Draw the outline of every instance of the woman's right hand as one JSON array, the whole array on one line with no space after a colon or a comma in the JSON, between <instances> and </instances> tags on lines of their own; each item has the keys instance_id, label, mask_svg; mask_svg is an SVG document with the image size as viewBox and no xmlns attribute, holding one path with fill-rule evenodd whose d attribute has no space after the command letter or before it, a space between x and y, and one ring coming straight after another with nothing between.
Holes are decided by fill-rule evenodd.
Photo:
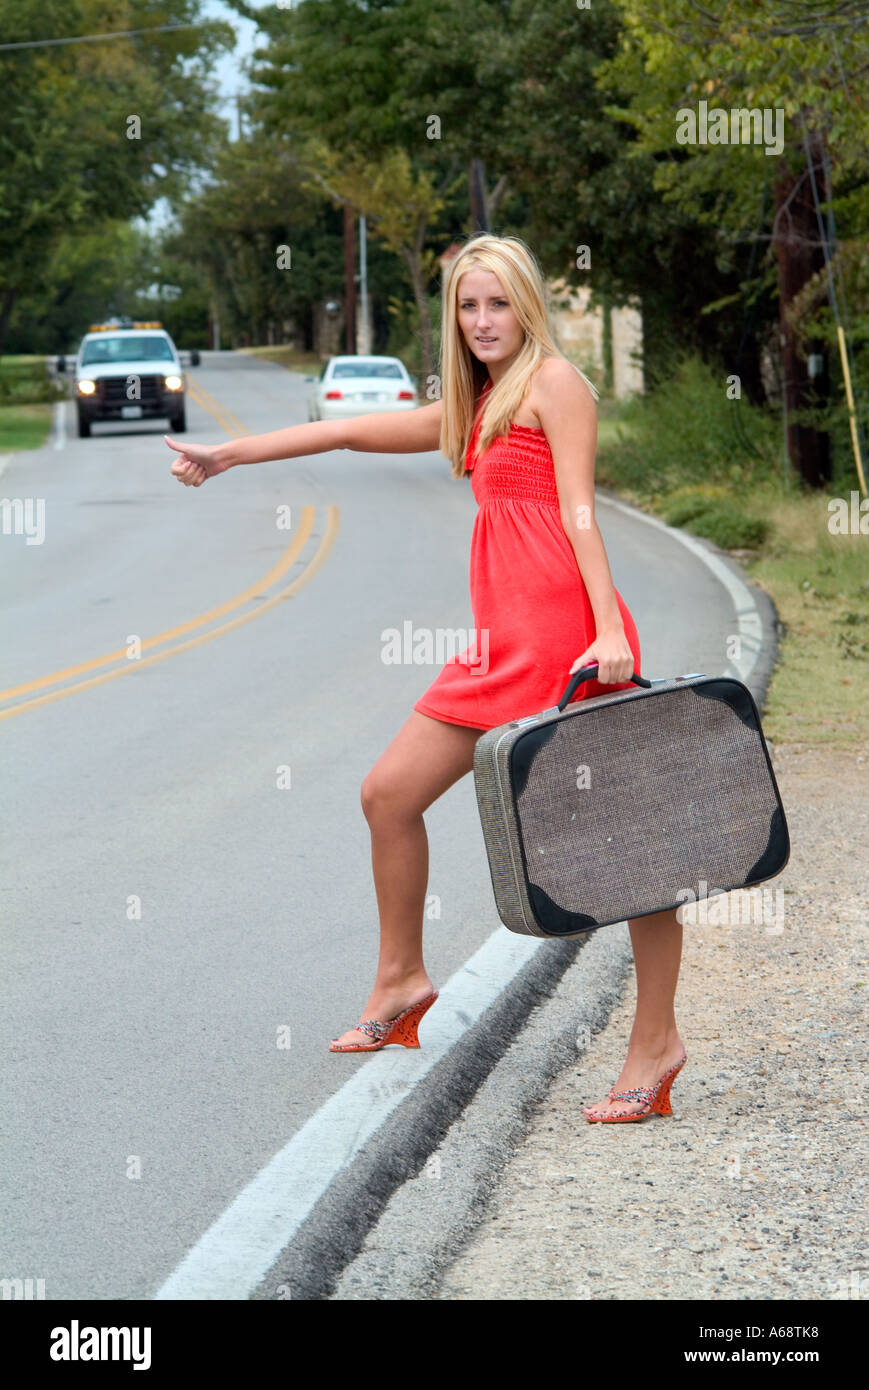
<instances>
[{"instance_id":1,"label":"woman's right hand","mask_svg":"<svg viewBox=\"0 0 869 1390\"><path fill-rule=\"evenodd\" d=\"M169 447L178 451L179 455L172 464L171 471L184 485L198 487L208 478L227 470L229 465L218 460L217 455L218 446L208 446L177 442L164 434L164 439Z\"/></svg>"}]
</instances>

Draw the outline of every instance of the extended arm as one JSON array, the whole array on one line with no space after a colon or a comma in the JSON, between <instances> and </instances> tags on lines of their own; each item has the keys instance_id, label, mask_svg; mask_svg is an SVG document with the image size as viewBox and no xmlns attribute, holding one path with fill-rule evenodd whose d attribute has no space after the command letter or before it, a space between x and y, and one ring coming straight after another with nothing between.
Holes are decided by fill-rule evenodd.
<instances>
[{"instance_id":1,"label":"extended arm","mask_svg":"<svg viewBox=\"0 0 869 1390\"><path fill-rule=\"evenodd\" d=\"M412 453L437 449L440 437L441 401L412 411L381 412L338 420L315 421L260 435L231 440L217 447L219 456L227 460L227 466L303 456L338 449L380 453Z\"/></svg>"},{"instance_id":2,"label":"extended arm","mask_svg":"<svg viewBox=\"0 0 869 1390\"><path fill-rule=\"evenodd\" d=\"M238 465L299 457L339 449L378 453L408 453L433 451L439 448L442 402L436 401L430 405L405 412L382 412L339 420L310 422L266 433L229 440L217 446L204 446L173 441L165 435L166 442L180 454L171 467L173 474L188 485L199 486L205 479Z\"/></svg>"}]
</instances>

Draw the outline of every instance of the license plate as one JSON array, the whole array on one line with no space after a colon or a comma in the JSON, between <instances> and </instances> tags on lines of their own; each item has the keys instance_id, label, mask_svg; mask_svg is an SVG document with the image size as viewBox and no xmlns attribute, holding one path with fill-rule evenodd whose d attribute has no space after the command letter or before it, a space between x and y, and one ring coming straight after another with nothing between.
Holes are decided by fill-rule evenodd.
<instances>
[{"instance_id":1,"label":"license plate","mask_svg":"<svg viewBox=\"0 0 869 1390\"><path fill-rule=\"evenodd\" d=\"M365 400L380 400L382 397L380 392L364 392L359 394L361 394L361 398Z\"/></svg>"},{"instance_id":2,"label":"license plate","mask_svg":"<svg viewBox=\"0 0 869 1390\"><path fill-rule=\"evenodd\" d=\"M142 418L142 407L138 405L131 405L121 407L121 419L137 419Z\"/></svg>"}]
</instances>

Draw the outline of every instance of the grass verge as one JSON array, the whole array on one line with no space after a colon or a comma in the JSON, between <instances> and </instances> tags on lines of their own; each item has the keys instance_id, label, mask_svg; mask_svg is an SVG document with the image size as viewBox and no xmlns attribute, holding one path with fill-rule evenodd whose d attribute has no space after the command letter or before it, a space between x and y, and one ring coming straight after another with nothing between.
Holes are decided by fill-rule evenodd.
<instances>
[{"instance_id":1,"label":"grass verge","mask_svg":"<svg viewBox=\"0 0 869 1390\"><path fill-rule=\"evenodd\" d=\"M48 404L36 404L32 405L6 406L0 407L0 454L10 453L39 448L45 444L52 427L52 406Z\"/></svg>"},{"instance_id":2,"label":"grass verge","mask_svg":"<svg viewBox=\"0 0 869 1390\"><path fill-rule=\"evenodd\" d=\"M254 356L266 361L309 375L319 376L323 365L318 356L312 352L306 352L283 345L276 346L263 346L235 349L241 353Z\"/></svg>"}]
</instances>

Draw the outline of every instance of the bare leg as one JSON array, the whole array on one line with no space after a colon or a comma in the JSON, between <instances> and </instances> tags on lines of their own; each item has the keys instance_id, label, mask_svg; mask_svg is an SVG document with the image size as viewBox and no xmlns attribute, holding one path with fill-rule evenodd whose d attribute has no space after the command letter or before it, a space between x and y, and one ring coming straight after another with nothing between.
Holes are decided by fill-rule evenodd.
<instances>
[{"instance_id":1,"label":"bare leg","mask_svg":"<svg viewBox=\"0 0 869 1390\"><path fill-rule=\"evenodd\" d=\"M682 952L682 926L676 918L676 908L629 920L636 969L637 987L636 1013L625 1063L613 1091L621 1091L654 1085L666 1071L678 1061L685 1051L675 1020L674 1003ZM601 1115L613 1111L636 1114L645 1108L639 1103L606 1100L585 1109L593 1115Z\"/></svg>"},{"instance_id":2,"label":"bare leg","mask_svg":"<svg viewBox=\"0 0 869 1390\"><path fill-rule=\"evenodd\" d=\"M362 783L361 802L371 833L373 873L380 920L380 952L375 984L359 1018L388 1020L432 992L433 986L424 966L422 947L423 921L429 864L427 836L423 818L424 810L463 775L472 770L474 746L483 731L434 719L414 710ZM341 1043L371 1043L370 1037L354 1028L337 1039Z\"/></svg>"}]
</instances>

